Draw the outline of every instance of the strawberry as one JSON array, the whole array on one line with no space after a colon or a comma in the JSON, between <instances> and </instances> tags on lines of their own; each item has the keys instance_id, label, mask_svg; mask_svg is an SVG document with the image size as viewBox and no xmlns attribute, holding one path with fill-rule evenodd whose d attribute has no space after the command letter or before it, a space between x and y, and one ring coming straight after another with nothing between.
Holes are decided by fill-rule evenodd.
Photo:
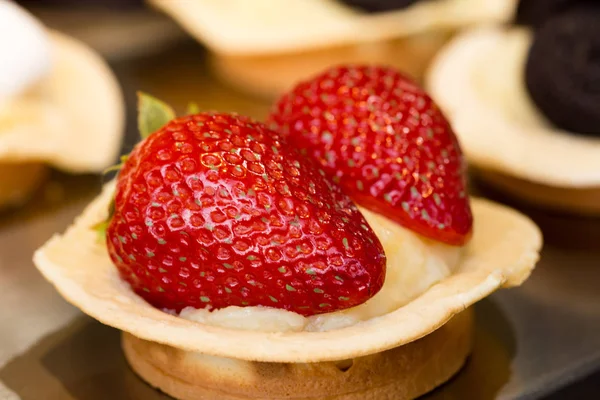
<instances>
[{"instance_id":1,"label":"strawberry","mask_svg":"<svg viewBox=\"0 0 600 400\"><path fill-rule=\"evenodd\" d=\"M290 310L306 316L339 310L359 305L377 293L382 286L385 274L385 256L381 244L352 201L312 162L284 143L279 136L264 125L246 117L219 113L200 113L171 120L136 146L124 163L118 177L112 217L106 228L108 251L122 278L130 284L134 291L155 307L178 311L187 306L212 310L232 306L266 306ZM162 115L155 111L149 114Z\"/></svg>"},{"instance_id":2,"label":"strawberry","mask_svg":"<svg viewBox=\"0 0 600 400\"><path fill-rule=\"evenodd\" d=\"M426 237L452 245L464 245L472 232L472 217L466 189L465 166L459 144L446 119L428 95L410 79L391 68L360 66L335 67L310 80L299 84L276 103L268 119L269 125L293 144L318 161L329 176L337 183L359 204L381 214Z\"/></svg>"}]
</instances>

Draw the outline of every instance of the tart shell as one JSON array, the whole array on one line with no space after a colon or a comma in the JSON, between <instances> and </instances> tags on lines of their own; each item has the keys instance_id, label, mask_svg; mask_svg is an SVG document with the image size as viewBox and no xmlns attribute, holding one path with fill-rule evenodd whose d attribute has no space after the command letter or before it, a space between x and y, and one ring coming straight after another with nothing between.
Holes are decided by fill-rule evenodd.
<instances>
[{"instance_id":1,"label":"tart shell","mask_svg":"<svg viewBox=\"0 0 600 400\"><path fill-rule=\"evenodd\" d=\"M600 216L600 186L589 188L566 188L546 185L521 179L494 171L488 170L481 170L476 172L480 179L492 187L510 195L515 199L520 201L525 204L531 204L539 206L545 209L550 209L572 214L576 214L584 216Z\"/></svg>"},{"instance_id":2,"label":"tart shell","mask_svg":"<svg viewBox=\"0 0 600 400\"><path fill-rule=\"evenodd\" d=\"M322 332L258 332L212 326L187 320L155 309L138 296L121 280L93 226L107 217L109 203L115 189L112 182L63 235L56 235L34 254L34 262L41 272L66 299L86 313L104 323L151 342L161 343L182 350L223 357L266 362L293 362L297 363L341 360L377 353L413 342L439 328L454 316L498 288L519 285L528 277L537 261L542 241L540 232L536 225L518 212L485 200L477 199L472 200L475 223L473 237L464 250L464 255L453 275L436 284L406 305L392 312L345 328Z\"/></svg>"},{"instance_id":3,"label":"tart shell","mask_svg":"<svg viewBox=\"0 0 600 400\"><path fill-rule=\"evenodd\" d=\"M516 8L517 0L444 0L424 1L400 10L371 14L359 12L336 1L326 0L255 0L251 2L244 0L230 0L226 2L218 2L210 0L148 0L153 6L171 16L191 35L218 53L241 56L275 54L309 50L399 38L429 31L452 29L476 23L491 23L511 20Z\"/></svg>"},{"instance_id":4,"label":"tart shell","mask_svg":"<svg viewBox=\"0 0 600 400\"><path fill-rule=\"evenodd\" d=\"M15 206L20 204L27 200L37 189L46 177L49 170L43 163L0 163L0 208Z\"/></svg>"},{"instance_id":5,"label":"tart shell","mask_svg":"<svg viewBox=\"0 0 600 400\"><path fill-rule=\"evenodd\" d=\"M122 344L126 358L134 371L152 386L180 400L194 400L217 399L223 400L270 399L292 399L303 400L316 399L349 400L384 399L405 400L414 399L430 391L446 381L459 371L472 349L473 310L469 308L454 317L438 329L417 341L379 353L338 362L302 363L273 363L244 361L207 356L144 340L127 333L122 334Z\"/></svg>"},{"instance_id":6,"label":"tart shell","mask_svg":"<svg viewBox=\"0 0 600 400\"><path fill-rule=\"evenodd\" d=\"M19 205L27 200L40 185L47 174L49 165L74 173L100 172L114 162L119 151L124 130L124 104L118 83L109 68L102 59L86 46L78 41L60 33L50 31L49 35L52 48L53 66L49 74L26 93L6 105L8 109L0 117L0 208Z\"/></svg>"},{"instance_id":7,"label":"tart shell","mask_svg":"<svg viewBox=\"0 0 600 400\"><path fill-rule=\"evenodd\" d=\"M585 209L597 210L600 206L591 204L598 198L579 199L584 193L600 191L600 139L562 131L551 126L539 112L528 96L524 82L525 61L532 38L532 32L523 28L486 28L463 33L442 49L433 62L426 79L429 92L451 122L469 162L479 169L514 178L519 182L518 186L494 179L501 185L521 196L535 201L538 193L529 191L520 183L529 182L539 185L540 202L560 208L567 208L580 202ZM575 198L566 200L562 198L561 188L566 190L564 196ZM559 196L552 200L555 193Z\"/></svg>"},{"instance_id":8,"label":"tart shell","mask_svg":"<svg viewBox=\"0 0 600 400\"><path fill-rule=\"evenodd\" d=\"M504 22L512 19L517 0L437 0L420 2L403 9L380 13L365 13L346 6L335 0L258 0L251 2L236 0L220 3L204 0L191 2L183 0L149 0L152 5L169 15L196 39L207 45L211 52L210 58L214 73L232 86L260 97L274 98L298 82L308 78L325 69L338 64L376 64L393 66L419 80L433 56L445 43L454 30L473 24Z\"/></svg>"},{"instance_id":9,"label":"tart shell","mask_svg":"<svg viewBox=\"0 0 600 400\"><path fill-rule=\"evenodd\" d=\"M119 151L124 130L124 104L119 85L107 64L96 53L80 42L68 36L51 30L49 35L52 46L53 66L49 74L31 89L7 105L9 122L0 129L0 162L17 163L41 162L71 172L99 172L114 163Z\"/></svg>"}]
</instances>

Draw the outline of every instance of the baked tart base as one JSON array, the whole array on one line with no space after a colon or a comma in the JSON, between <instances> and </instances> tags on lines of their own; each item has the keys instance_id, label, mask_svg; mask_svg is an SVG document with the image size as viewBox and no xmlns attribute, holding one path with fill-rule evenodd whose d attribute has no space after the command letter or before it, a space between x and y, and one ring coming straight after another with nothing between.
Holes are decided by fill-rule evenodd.
<instances>
[{"instance_id":1,"label":"baked tart base","mask_svg":"<svg viewBox=\"0 0 600 400\"><path fill-rule=\"evenodd\" d=\"M278 363L246 361L207 356L144 340L125 332L122 336L122 345L127 360L134 371L152 386L180 400L296 399L300 400L317 399L348 400L383 399L406 400L417 398L444 383L459 371L464 364L472 348L473 309L469 308L457 315L437 330L414 342L375 354L345 360L313 363Z\"/></svg>"},{"instance_id":2,"label":"baked tart base","mask_svg":"<svg viewBox=\"0 0 600 400\"><path fill-rule=\"evenodd\" d=\"M477 172L478 177L487 184L510 196L516 200L526 204L535 205L550 210L585 216L600 216L600 187L582 188L568 188L552 186L534 182L489 170L481 170Z\"/></svg>"},{"instance_id":3,"label":"baked tart base","mask_svg":"<svg viewBox=\"0 0 600 400\"><path fill-rule=\"evenodd\" d=\"M44 164L32 162L30 163L0 163L0 209L18 205L24 202L31 197L43 181L47 175L48 169Z\"/></svg>"},{"instance_id":4,"label":"baked tart base","mask_svg":"<svg viewBox=\"0 0 600 400\"><path fill-rule=\"evenodd\" d=\"M210 61L213 71L221 80L238 89L256 96L267 98L273 98L290 89L300 81L307 79L332 66L343 64L373 64L393 66L419 81L423 80L423 74L435 54L451 37L451 31L439 30L409 36L405 38L378 42L372 42L299 52L260 56L239 56L216 53L210 54Z\"/></svg>"}]
</instances>

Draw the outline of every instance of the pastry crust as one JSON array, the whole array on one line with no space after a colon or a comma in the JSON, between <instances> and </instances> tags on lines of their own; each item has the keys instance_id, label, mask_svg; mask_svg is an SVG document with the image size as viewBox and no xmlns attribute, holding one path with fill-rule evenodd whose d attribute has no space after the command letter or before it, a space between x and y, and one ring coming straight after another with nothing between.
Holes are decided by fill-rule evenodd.
<instances>
[{"instance_id":1,"label":"pastry crust","mask_svg":"<svg viewBox=\"0 0 600 400\"><path fill-rule=\"evenodd\" d=\"M434 285L408 304L392 312L344 328L321 332L258 332L224 328L191 321L157 310L133 293L121 279L92 227L106 217L109 202L113 194L115 184L108 184L101 196L90 205L65 234L55 236L34 254L34 262L42 273L66 299L93 317L106 324L128 332L140 338L185 350L218 356L248 360L278 362L313 362L345 359L380 352L412 342L437 329L455 315L500 287L518 286L529 276L538 258L542 240L538 228L528 219L514 210L480 199L473 199L474 224L474 236L464 250L464 255L454 274Z\"/></svg>"},{"instance_id":2,"label":"pastry crust","mask_svg":"<svg viewBox=\"0 0 600 400\"><path fill-rule=\"evenodd\" d=\"M419 81L432 58L457 28L474 24L503 22L512 19L517 0L434 0L419 2L404 9L382 13L369 14L352 9L335 0L254 0L250 2L239 0L220 2L209 0L148 0L157 8L170 15L196 39L206 44L212 52L211 59L214 73L234 87L261 97L274 98L300 81L334 65L354 63L366 63L394 66Z\"/></svg>"},{"instance_id":3,"label":"pastry crust","mask_svg":"<svg viewBox=\"0 0 600 400\"><path fill-rule=\"evenodd\" d=\"M48 169L44 164L38 163L0 163L0 209L6 207L15 206L20 204L27 200L39 186L47 175Z\"/></svg>"},{"instance_id":4,"label":"pastry crust","mask_svg":"<svg viewBox=\"0 0 600 400\"><path fill-rule=\"evenodd\" d=\"M135 372L151 385L180 400L202 400L291 399L304 400L315 399L348 400L407 400L416 398L430 391L452 377L463 365L472 348L473 309L467 309L430 334L414 342L382 352L339 362L303 363L294 364L254 362L220 358L191 353L168 346L139 339L129 333L123 333L122 343L126 358Z\"/></svg>"},{"instance_id":5,"label":"pastry crust","mask_svg":"<svg viewBox=\"0 0 600 400\"><path fill-rule=\"evenodd\" d=\"M428 31L452 29L476 23L509 21L512 17L517 5L517 0L436 0L420 2L404 9L390 12L370 14L359 12L336 1L326 0L254 0L250 2L243 0L218 1L214 0L148 0L152 5L173 17L178 22L194 37L204 43L215 52L233 55L261 55L291 52L400 38Z\"/></svg>"},{"instance_id":6,"label":"pastry crust","mask_svg":"<svg viewBox=\"0 0 600 400\"><path fill-rule=\"evenodd\" d=\"M334 65L343 64L375 64L392 66L420 81L426 68L435 54L451 38L451 30L434 30L413 35L399 39L348 45L329 48L272 55L252 56L240 56L212 53L210 59L213 71L222 80L239 89L261 97L273 98L290 89L296 84Z\"/></svg>"},{"instance_id":7,"label":"pastry crust","mask_svg":"<svg viewBox=\"0 0 600 400\"><path fill-rule=\"evenodd\" d=\"M552 199L555 193L560 193L559 187L577 192L576 197L589 192L594 192L600 188L600 139L560 131L553 127L540 115L526 92L524 81L525 58L531 42L531 32L523 29L486 28L465 33L450 42L435 59L428 74L427 85L432 96L446 114L459 138L468 160L478 168L492 171L524 181L540 184L540 202L568 208L573 200L560 198ZM595 201L593 197L589 199L579 199L585 208L598 209L589 203ZM539 195L534 192L528 193L515 187L514 189L532 200ZM565 193L565 197L572 197L570 193ZM546 187L557 189L550 191Z\"/></svg>"},{"instance_id":8,"label":"pastry crust","mask_svg":"<svg viewBox=\"0 0 600 400\"><path fill-rule=\"evenodd\" d=\"M49 31L52 46L53 66L48 76L25 93L4 103L0 117L0 161L7 163L24 163L33 162L46 163L70 172L99 172L114 163L118 154L124 129L124 104L118 83L106 63L88 47L76 40L57 32Z\"/></svg>"}]
</instances>

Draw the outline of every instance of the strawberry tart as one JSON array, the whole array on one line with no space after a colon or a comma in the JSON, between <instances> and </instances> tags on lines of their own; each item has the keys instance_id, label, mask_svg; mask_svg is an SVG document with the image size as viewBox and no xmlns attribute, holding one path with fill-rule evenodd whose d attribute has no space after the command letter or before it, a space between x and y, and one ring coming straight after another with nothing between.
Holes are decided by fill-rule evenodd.
<instances>
[{"instance_id":1,"label":"strawberry tart","mask_svg":"<svg viewBox=\"0 0 600 400\"><path fill-rule=\"evenodd\" d=\"M122 165L118 176L64 234L53 237L33 257L38 268L65 298L96 319L123 331L122 345L130 366L147 382L177 399L413 399L435 388L459 371L471 351L473 317L470 305L499 288L519 285L529 276L537 260L542 238L537 228L529 219L506 207L466 195L465 165L453 130L427 94L410 79L389 67L345 66L331 69L297 86L275 104L266 124L233 114L205 112L176 117L170 107L146 94L140 97L140 131L143 138Z\"/></svg>"},{"instance_id":2,"label":"strawberry tart","mask_svg":"<svg viewBox=\"0 0 600 400\"><path fill-rule=\"evenodd\" d=\"M600 62L600 36L597 31L600 18L600 6L592 1L555 1L556 12L537 13L537 18L523 17L530 25L515 27L479 29L462 34L441 51L428 74L428 86L433 96L447 115L463 145L467 157L485 181L521 201L548 209L584 215L600 215Z\"/></svg>"}]
</instances>

